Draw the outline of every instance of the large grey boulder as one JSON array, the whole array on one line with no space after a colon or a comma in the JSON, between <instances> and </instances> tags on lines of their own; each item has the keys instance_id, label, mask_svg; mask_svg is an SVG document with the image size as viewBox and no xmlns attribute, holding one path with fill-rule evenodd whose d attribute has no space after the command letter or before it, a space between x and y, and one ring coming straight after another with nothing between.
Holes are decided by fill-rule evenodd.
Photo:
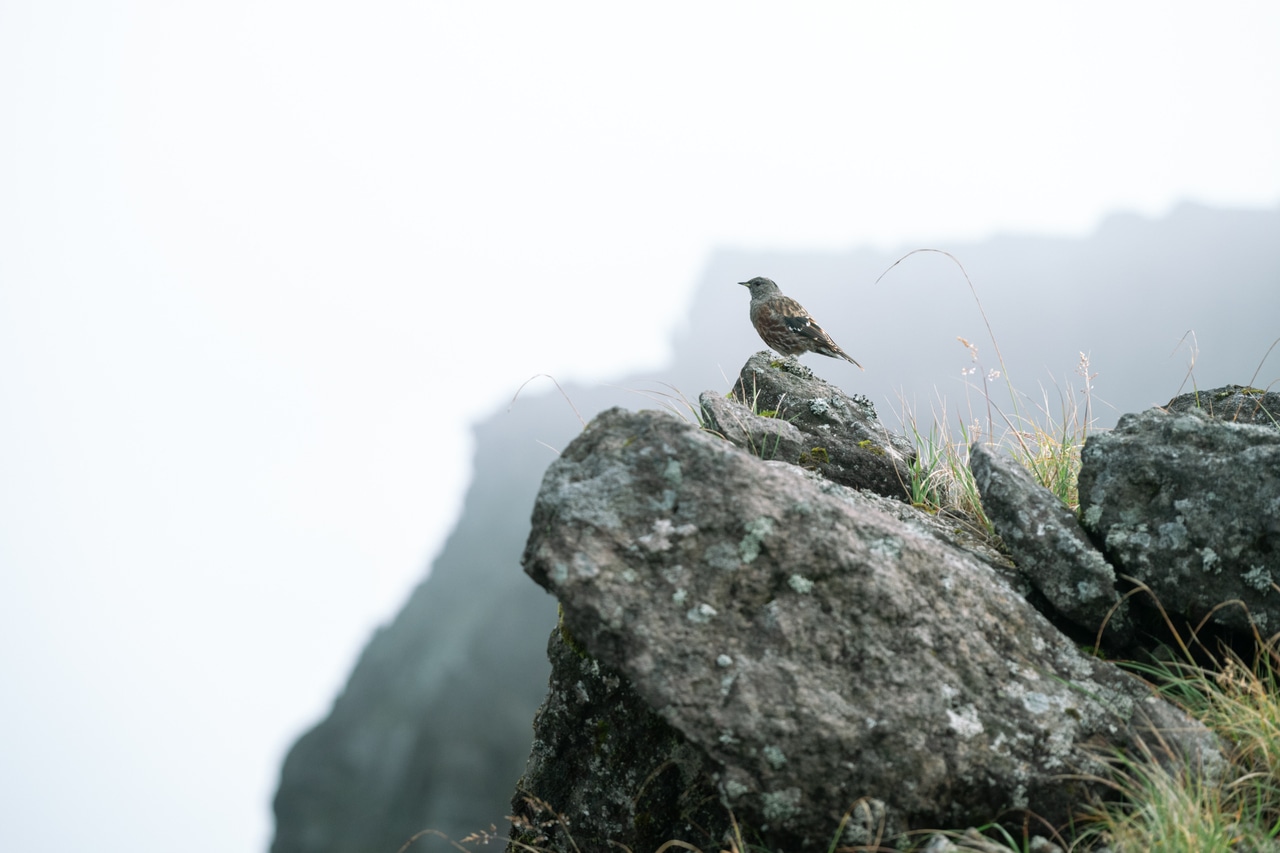
<instances>
[{"instance_id":1,"label":"large grey boulder","mask_svg":"<svg viewBox=\"0 0 1280 853\"><path fill-rule=\"evenodd\" d=\"M1129 640L1131 633L1126 604L1117 593L1115 572L1089 540L1076 518L1057 496L1035 480L1026 468L1008 456L997 453L979 441L970 447L970 466L986 513L1017 565L1058 614L1095 636L1103 631L1108 639L1119 644Z\"/></svg>"},{"instance_id":2,"label":"large grey boulder","mask_svg":"<svg viewBox=\"0 0 1280 853\"><path fill-rule=\"evenodd\" d=\"M1053 823L1066 823L1082 799L1101 792L1089 776L1102 775L1109 750L1174 745L1191 761L1221 763L1208 731L1153 695L1145 684L1104 662L1083 655L987 563L882 510L883 503L787 463L766 461L669 414L614 410L599 415L547 470L535 507L523 566L562 606L564 630L583 657L560 653L516 809L534 821L525 796L567 821L543 826L558 844L567 831L583 849L603 849L606 838L640 850L657 835L699 843L724 831L731 814L776 849L827 849L846 810L855 809L842 841L865 845L912 828L977 825L1027 809ZM626 683L651 714L632 727L600 714L610 704L581 672L596 666ZM649 793L658 778L675 787L662 795L673 809L654 807ZM620 764L609 758L620 750L642 751L651 744L652 754ZM709 790L722 810L718 824L706 809ZM574 702L593 711L577 717L558 712ZM605 801L583 797L589 787L609 794Z\"/></svg>"},{"instance_id":3,"label":"large grey boulder","mask_svg":"<svg viewBox=\"0 0 1280 853\"><path fill-rule=\"evenodd\" d=\"M1091 435L1083 448L1079 488L1082 525L1118 572L1148 586L1165 610L1197 622L1212 613L1212 621L1230 629L1248 630L1251 622L1265 635L1280 629L1280 480L1280 431L1267 427L1214 419L1198 408L1181 415L1154 409L1122 417L1113 431ZM1147 595L1134 596L1134 606L1152 606Z\"/></svg>"}]
</instances>

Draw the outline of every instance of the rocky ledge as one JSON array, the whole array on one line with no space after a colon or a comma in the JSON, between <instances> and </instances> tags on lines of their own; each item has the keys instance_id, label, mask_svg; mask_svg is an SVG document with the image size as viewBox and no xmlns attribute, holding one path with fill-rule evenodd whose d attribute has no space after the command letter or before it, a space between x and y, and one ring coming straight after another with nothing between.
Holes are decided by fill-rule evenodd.
<instances>
[{"instance_id":1,"label":"rocky ledge","mask_svg":"<svg viewBox=\"0 0 1280 853\"><path fill-rule=\"evenodd\" d=\"M1260 581L1280 574L1277 488L1280 431L1160 410L1122 419L1116 431L1091 438L1084 451L1085 528L1009 460L974 447L975 472L1004 548L906 503L904 481L911 448L880 425L871 406L762 353L747 363L732 398L702 395L705 428L665 413L610 410L599 415L547 470L534 510L523 564L527 573L561 602L562 621L550 638L551 686L536 720L532 754L514 797L514 840L557 848L654 850L672 839L717 850L734 821L771 851L826 850L833 844L893 846L907 831L1034 819L1060 827L1089 799L1107 796L1106 762L1117 753L1148 753L1213 773L1224 764L1217 738L1134 677L1079 647L1081 635L1133 651L1144 638L1134 627L1151 596L1123 598L1148 546L1172 549L1159 557L1176 568L1159 592L1191 613L1210 604L1172 591L1239 597L1250 605L1240 611L1266 620L1280 594ZM1210 500L1203 481L1173 473L1198 466L1218 469ZM1248 527L1251 545L1220 537ZM1244 519L1233 526L1211 521L1216 511Z\"/></svg>"}]
</instances>

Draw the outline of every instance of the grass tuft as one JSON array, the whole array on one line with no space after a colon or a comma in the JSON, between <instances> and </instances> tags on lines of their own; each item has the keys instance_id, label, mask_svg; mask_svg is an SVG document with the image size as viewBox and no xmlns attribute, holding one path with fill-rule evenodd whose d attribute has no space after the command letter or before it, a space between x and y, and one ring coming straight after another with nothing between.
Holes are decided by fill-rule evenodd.
<instances>
[{"instance_id":1,"label":"grass tuft","mask_svg":"<svg viewBox=\"0 0 1280 853\"><path fill-rule=\"evenodd\" d=\"M1042 385L1039 403L1034 403L1016 390L977 290L961 262L948 252L934 249L918 249L903 256L882 274L881 278L906 258L920 252L934 252L945 255L959 267L989 334L998 367L984 368L977 345L962 337L956 338L969 354L969 364L961 370L965 378L967 417L951 419L944 401L934 413L932 426L922 431L915 414L903 399L900 420L916 445L917 455L908 489L914 504L931 511L952 510L975 518L990 534L994 532L980 502L969 466L969 448L975 440L985 440L992 449L1006 451L1021 463L1074 512L1078 512L1077 483L1082 445L1094 426L1092 374L1088 355L1081 351L1075 371L1083 383L1079 389L1068 383L1057 387L1056 406ZM1003 405L995 389L1003 387ZM981 398L976 408L974 394Z\"/></svg>"}]
</instances>

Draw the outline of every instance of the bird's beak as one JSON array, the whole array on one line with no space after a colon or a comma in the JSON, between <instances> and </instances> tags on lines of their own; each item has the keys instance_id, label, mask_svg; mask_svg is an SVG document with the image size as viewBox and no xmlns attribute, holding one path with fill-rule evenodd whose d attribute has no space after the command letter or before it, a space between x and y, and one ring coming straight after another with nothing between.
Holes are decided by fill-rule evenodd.
<instances>
[{"instance_id":1,"label":"bird's beak","mask_svg":"<svg viewBox=\"0 0 1280 853\"><path fill-rule=\"evenodd\" d=\"M749 287L749 283L747 282L739 282L740 285Z\"/></svg>"}]
</instances>

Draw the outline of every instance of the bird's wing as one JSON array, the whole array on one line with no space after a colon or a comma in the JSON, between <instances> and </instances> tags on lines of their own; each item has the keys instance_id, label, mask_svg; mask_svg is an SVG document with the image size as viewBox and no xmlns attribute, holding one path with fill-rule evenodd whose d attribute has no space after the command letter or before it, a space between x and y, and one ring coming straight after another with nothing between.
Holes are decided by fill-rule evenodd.
<instances>
[{"instance_id":1,"label":"bird's wing","mask_svg":"<svg viewBox=\"0 0 1280 853\"><path fill-rule=\"evenodd\" d=\"M803 307L793 300L785 297L786 303L779 306L782 310L776 313L781 315L786 325L791 332L824 344L832 342L828 334L810 317Z\"/></svg>"}]
</instances>

